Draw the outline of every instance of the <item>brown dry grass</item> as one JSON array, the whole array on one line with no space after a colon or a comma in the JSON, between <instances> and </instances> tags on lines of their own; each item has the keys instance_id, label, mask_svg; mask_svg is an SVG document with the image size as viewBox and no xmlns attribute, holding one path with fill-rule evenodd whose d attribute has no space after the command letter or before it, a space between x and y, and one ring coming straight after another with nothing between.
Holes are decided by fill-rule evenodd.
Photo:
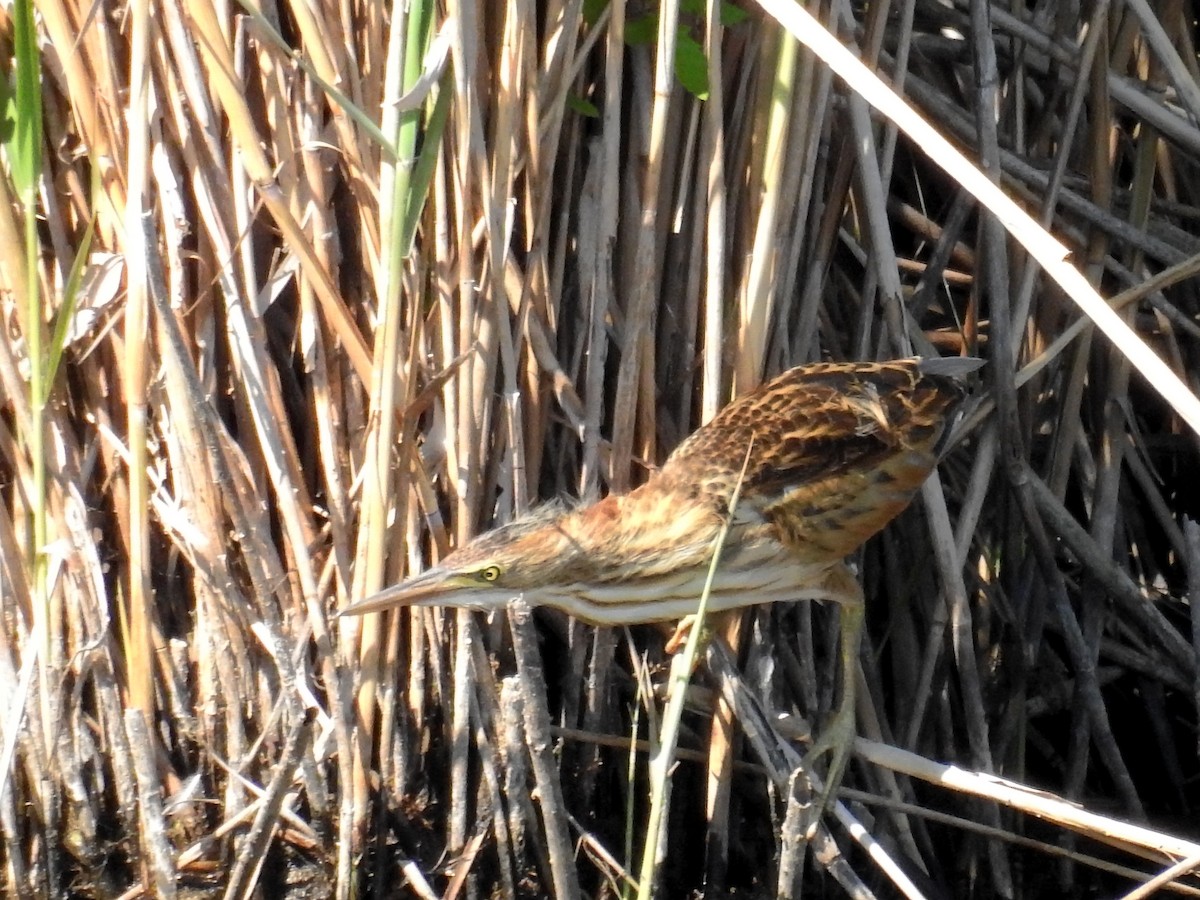
<instances>
[{"instance_id":1,"label":"brown dry grass","mask_svg":"<svg viewBox=\"0 0 1200 900\"><path fill-rule=\"evenodd\" d=\"M1194 397L1166 401L954 181L753 6L748 19L717 31L685 12L681 32L701 40L711 67L711 94L705 103L673 83L655 48L681 33L667 28L658 45L625 42L645 10L609 4L592 21L575 4L465 2L432 17L448 63L435 91L402 104L421 67L420 7L406 23L379 5L285 2L252 14L203 0L116 8L67 0L38 2L45 121L36 272L28 271L14 186L0 177L0 880L9 895L611 895L644 812L644 745L632 742L639 683L662 680L661 638L541 617L546 689L533 689L530 632L441 611L333 621L329 614L543 500L626 489L733 395L784 367L814 358L982 354L991 360L981 403L918 504L861 554L870 632L862 659L870 709L859 715L865 735L965 767L1063 792L1092 808L1195 836L1199 688L1189 586L1200 584L1196 434L1186 424ZM1194 3L1041 4L1034 14L963 3L833 4L841 35L1073 252L1079 271L1194 390L1199 337L1200 79ZM867 746L846 785L864 791L855 810L931 896L1109 895L1187 853L1164 837L1142 860L1117 848L1156 838L1125 833L1100 844L896 774ZM798 855L789 828L787 745L765 760L759 733L728 776L731 806L705 832L703 765L712 697L702 676L677 774L662 878L665 896L791 894L841 888ZM829 702L831 617L807 604L754 612L742 656L746 677L770 708L807 714ZM35 477L27 356L32 331L70 324L44 421L48 538L34 541ZM894 891L863 852L844 839L840 883ZM73 314L65 308L72 266L91 224L96 232ZM24 311L30 282L42 286L42 322ZM653 708L636 716L639 742L656 719Z\"/></svg>"}]
</instances>

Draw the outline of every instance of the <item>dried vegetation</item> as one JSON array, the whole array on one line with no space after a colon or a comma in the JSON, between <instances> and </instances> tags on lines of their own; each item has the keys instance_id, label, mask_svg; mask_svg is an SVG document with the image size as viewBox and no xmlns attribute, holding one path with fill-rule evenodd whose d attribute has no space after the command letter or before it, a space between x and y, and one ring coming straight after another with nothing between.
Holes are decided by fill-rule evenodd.
<instances>
[{"instance_id":1,"label":"dried vegetation","mask_svg":"<svg viewBox=\"0 0 1200 900\"><path fill-rule=\"evenodd\" d=\"M909 755L866 742L846 781L856 816L928 897L1113 895L1199 849L1167 834L1195 835L1200 689L1189 586L1200 584L1197 435L1186 404L1130 367L1131 342L1108 338L960 186L753 4L692 4L654 40L643 4L463 1L441 9L332 2L107 4L37 0L43 111L35 226L26 233L16 142L7 142L0 208L0 882L5 895L107 897L221 891L227 896L615 896L638 869L646 764L665 664L658 632L597 630L550 615L508 624L444 610L336 621L332 612L544 500L628 489L725 401L782 368L808 359L975 353L991 360L979 398L937 480L858 560L869 602L860 731ZM812 10L1068 247L1080 272L1193 390L1200 370L1200 93L1192 0L1010 4L839 1ZM798 603L751 613L737 667L710 651L687 714L660 877L664 896L790 896L864 882L886 897L893 878L839 827L807 859L795 833L794 720L828 705L836 663L828 611ZM1102 822L1048 802L1035 819L969 790L911 754L1055 790L1113 818ZM727 694L750 738L735 738L714 814L703 807L714 691ZM707 58L711 89L703 102L672 79L666 48L682 41L680 59ZM8 61L20 27L3 11L0 29ZM1200 881L1179 872L1176 890L1195 895Z\"/></svg>"}]
</instances>

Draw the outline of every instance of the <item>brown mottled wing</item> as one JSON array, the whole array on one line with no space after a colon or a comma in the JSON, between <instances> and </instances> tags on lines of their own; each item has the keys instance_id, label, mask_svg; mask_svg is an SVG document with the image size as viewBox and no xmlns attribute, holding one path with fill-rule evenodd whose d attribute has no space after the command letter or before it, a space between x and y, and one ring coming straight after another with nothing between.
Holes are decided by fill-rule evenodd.
<instances>
[{"instance_id":1,"label":"brown mottled wing","mask_svg":"<svg viewBox=\"0 0 1200 900\"><path fill-rule=\"evenodd\" d=\"M835 560L847 555L904 509L937 461L937 450L951 413L966 391L957 377L980 364L973 360L909 360L877 363L823 363L796 367L730 405L682 444L665 463L660 476L712 497L713 503L727 503L750 446L750 456L739 502L774 526L779 539L806 558Z\"/></svg>"}]
</instances>

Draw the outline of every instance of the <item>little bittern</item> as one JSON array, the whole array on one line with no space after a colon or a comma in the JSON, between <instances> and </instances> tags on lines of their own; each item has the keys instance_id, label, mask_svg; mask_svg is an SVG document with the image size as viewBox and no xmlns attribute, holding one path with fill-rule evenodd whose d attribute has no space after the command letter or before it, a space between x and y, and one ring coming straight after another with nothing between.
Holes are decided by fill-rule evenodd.
<instances>
[{"instance_id":1,"label":"little bittern","mask_svg":"<svg viewBox=\"0 0 1200 900\"><path fill-rule=\"evenodd\" d=\"M656 474L634 491L573 510L551 507L480 536L429 570L349 607L344 613L361 614L402 606L457 606L499 610L518 594L532 605L548 605L595 624L627 624L679 620L695 612L735 486L741 477L740 493L707 604L712 612L777 601L820 599L842 603L842 687L839 710L809 755L832 751L825 791L835 791L853 739L855 669L863 616L861 588L843 559L904 509L936 463L951 414L966 393L961 378L981 363L963 359L905 360L876 363L821 363L796 367L734 402L680 445Z\"/></svg>"}]
</instances>

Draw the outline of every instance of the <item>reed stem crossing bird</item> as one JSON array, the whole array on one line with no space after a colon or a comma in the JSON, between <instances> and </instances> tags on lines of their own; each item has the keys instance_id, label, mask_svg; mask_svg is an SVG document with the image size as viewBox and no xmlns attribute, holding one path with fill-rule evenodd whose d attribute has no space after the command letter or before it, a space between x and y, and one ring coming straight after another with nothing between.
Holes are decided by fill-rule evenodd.
<instances>
[{"instance_id":1,"label":"reed stem crossing bird","mask_svg":"<svg viewBox=\"0 0 1200 900\"><path fill-rule=\"evenodd\" d=\"M964 377L983 363L975 359L913 359L880 362L830 362L797 366L732 403L680 445L657 473L636 490L575 509L550 506L478 537L434 567L347 608L342 614L356 615L405 606L449 606L496 610L521 594L530 605L549 605L590 623L609 625L679 621L695 613L724 520L733 516L707 605L713 613L764 603L812 598L841 604L841 695L837 711L808 754L807 763L827 752L826 798L837 789L854 737L855 673L863 620L863 591L844 559L903 510L935 466L953 413L966 393ZM731 512L728 504L740 477L740 500Z\"/></svg>"}]
</instances>

